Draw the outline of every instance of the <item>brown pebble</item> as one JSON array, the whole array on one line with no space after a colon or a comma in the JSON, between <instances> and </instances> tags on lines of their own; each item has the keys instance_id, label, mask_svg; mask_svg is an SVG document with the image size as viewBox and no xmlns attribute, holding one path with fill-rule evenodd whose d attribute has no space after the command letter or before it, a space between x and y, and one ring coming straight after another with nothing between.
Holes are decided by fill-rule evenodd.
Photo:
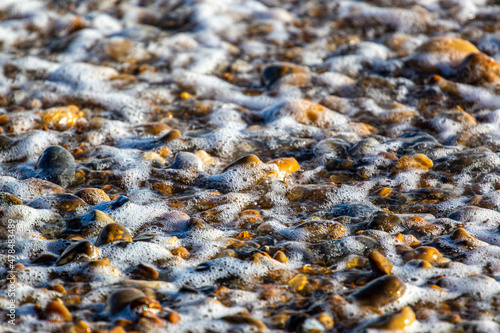
<instances>
[{"instance_id":1,"label":"brown pebble","mask_svg":"<svg viewBox=\"0 0 500 333\"><path fill-rule=\"evenodd\" d=\"M405 156L401 157L392 170L409 170L413 169L429 171L433 166L433 162L426 155L422 154L415 154L411 156Z\"/></svg>"},{"instance_id":2,"label":"brown pebble","mask_svg":"<svg viewBox=\"0 0 500 333\"><path fill-rule=\"evenodd\" d=\"M172 250L171 253L174 255L176 255L184 259L185 259L189 258L190 254L188 250L182 246Z\"/></svg>"},{"instance_id":3,"label":"brown pebble","mask_svg":"<svg viewBox=\"0 0 500 333\"><path fill-rule=\"evenodd\" d=\"M80 111L78 107L73 105L65 107L57 107L46 110L42 112L42 117L41 119L43 126L59 131L65 131L72 128L76 123L79 118L84 116L84 113Z\"/></svg>"},{"instance_id":4,"label":"brown pebble","mask_svg":"<svg viewBox=\"0 0 500 333\"><path fill-rule=\"evenodd\" d=\"M277 159L267 162L269 164L276 164L281 172L288 174L286 175L290 175L294 173L301 168L300 167L300 166L296 159L292 157L288 157L286 158L281 158Z\"/></svg>"},{"instance_id":5,"label":"brown pebble","mask_svg":"<svg viewBox=\"0 0 500 333\"><path fill-rule=\"evenodd\" d=\"M57 292L59 293L66 294L66 292L65 288L61 285L54 285L52 289Z\"/></svg>"},{"instance_id":6,"label":"brown pebble","mask_svg":"<svg viewBox=\"0 0 500 333\"><path fill-rule=\"evenodd\" d=\"M444 257L436 248L427 246L422 246L409 251L404 254L404 260L409 261L415 259L425 260L431 263L438 263L447 262L450 260Z\"/></svg>"},{"instance_id":7,"label":"brown pebble","mask_svg":"<svg viewBox=\"0 0 500 333\"><path fill-rule=\"evenodd\" d=\"M91 333L92 331L88 324L83 321L80 321L66 331L66 333Z\"/></svg>"},{"instance_id":8,"label":"brown pebble","mask_svg":"<svg viewBox=\"0 0 500 333\"><path fill-rule=\"evenodd\" d=\"M102 190L97 188L86 188L79 190L73 194L79 197L83 200L90 205L95 205L103 201L109 201L111 200L107 194Z\"/></svg>"},{"instance_id":9,"label":"brown pebble","mask_svg":"<svg viewBox=\"0 0 500 333\"><path fill-rule=\"evenodd\" d=\"M112 223L107 225L103 228L96 241L96 246L99 246L119 241L128 242L132 242L132 238L130 234L127 229L123 226L117 223Z\"/></svg>"},{"instance_id":10,"label":"brown pebble","mask_svg":"<svg viewBox=\"0 0 500 333\"><path fill-rule=\"evenodd\" d=\"M108 298L107 302L111 312L111 314L116 314L123 310L127 306L133 301L140 298L144 297L146 295L138 289L134 288L123 288L112 293Z\"/></svg>"},{"instance_id":11,"label":"brown pebble","mask_svg":"<svg viewBox=\"0 0 500 333\"><path fill-rule=\"evenodd\" d=\"M285 254L281 251L277 251L273 257L273 259L274 259L282 263L288 263L288 259Z\"/></svg>"},{"instance_id":12,"label":"brown pebble","mask_svg":"<svg viewBox=\"0 0 500 333\"><path fill-rule=\"evenodd\" d=\"M334 322L333 318L329 315L325 313L320 313L316 318L327 330L332 329L334 326Z\"/></svg>"},{"instance_id":13,"label":"brown pebble","mask_svg":"<svg viewBox=\"0 0 500 333\"><path fill-rule=\"evenodd\" d=\"M453 67L457 67L470 53L478 53L479 51L473 44L466 40L459 38L441 36L435 37L422 44L416 51L417 55L411 59L408 64L417 66L426 71L440 71L444 66Z\"/></svg>"},{"instance_id":14,"label":"brown pebble","mask_svg":"<svg viewBox=\"0 0 500 333\"><path fill-rule=\"evenodd\" d=\"M229 323L234 324L244 324L252 326L256 328L258 332L262 332L267 331L267 327L261 320L245 315L231 315L223 317L221 319Z\"/></svg>"},{"instance_id":15,"label":"brown pebble","mask_svg":"<svg viewBox=\"0 0 500 333\"><path fill-rule=\"evenodd\" d=\"M23 204L23 201L20 199L8 193L4 192L0 192L0 205L2 206L21 205Z\"/></svg>"},{"instance_id":16,"label":"brown pebble","mask_svg":"<svg viewBox=\"0 0 500 333\"><path fill-rule=\"evenodd\" d=\"M156 280L158 279L159 275L158 271L152 267L145 265L141 263L133 269L131 273L131 277L135 279L152 280Z\"/></svg>"},{"instance_id":17,"label":"brown pebble","mask_svg":"<svg viewBox=\"0 0 500 333\"><path fill-rule=\"evenodd\" d=\"M65 305L63 304L62 300L58 298L54 301L48 303L42 314L42 317L50 321L54 321L58 322L62 320L68 322L72 321L73 317L71 313Z\"/></svg>"},{"instance_id":18,"label":"brown pebble","mask_svg":"<svg viewBox=\"0 0 500 333\"><path fill-rule=\"evenodd\" d=\"M149 123L138 126L135 128L138 132L143 133L147 133L153 135L158 135L166 131L171 129L170 126L160 122L155 122L153 123Z\"/></svg>"},{"instance_id":19,"label":"brown pebble","mask_svg":"<svg viewBox=\"0 0 500 333\"><path fill-rule=\"evenodd\" d=\"M265 67L262 73L262 84L269 88L275 83L279 81L288 84L300 86L305 84L309 82L309 72L306 68L296 65L292 63L282 62L271 64ZM284 79L286 76L286 80Z\"/></svg>"},{"instance_id":20,"label":"brown pebble","mask_svg":"<svg viewBox=\"0 0 500 333\"><path fill-rule=\"evenodd\" d=\"M117 326L113 328L110 332L111 333L127 333L125 329L121 326Z\"/></svg>"},{"instance_id":21,"label":"brown pebble","mask_svg":"<svg viewBox=\"0 0 500 333\"><path fill-rule=\"evenodd\" d=\"M303 290L306 285L308 281L308 279L305 275L299 274L292 278L288 283L288 284L293 290L297 292Z\"/></svg>"},{"instance_id":22,"label":"brown pebble","mask_svg":"<svg viewBox=\"0 0 500 333\"><path fill-rule=\"evenodd\" d=\"M250 154L240 158L226 166L222 171L222 173L223 173L236 166L242 166L250 168L254 168L258 165L262 163L260 159L255 155L254 154Z\"/></svg>"},{"instance_id":23,"label":"brown pebble","mask_svg":"<svg viewBox=\"0 0 500 333\"><path fill-rule=\"evenodd\" d=\"M372 281L350 296L354 300L361 305L367 306L380 307L388 304L400 298L406 292L406 284L401 278L395 275L386 275Z\"/></svg>"},{"instance_id":24,"label":"brown pebble","mask_svg":"<svg viewBox=\"0 0 500 333\"><path fill-rule=\"evenodd\" d=\"M290 314L285 312L281 312L269 318L270 321L272 326L278 329L284 329L288 320L289 320L290 316Z\"/></svg>"},{"instance_id":25,"label":"brown pebble","mask_svg":"<svg viewBox=\"0 0 500 333\"><path fill-rule=\"evenodd\" d=\"M58 266L64 265L68 263L76 260L80 260L89 261L97 257L99 253L98 249L89 241L84 240L71 245L67 248L65 250L58 259L55 264Z\"/></svg>"},{"instance_id":26,"label":"brown pebble","mask_svg":"<svg viewBox=\"0 0 500 333\"><path fill-rule=\"evenodd\" d=\"M491 84L496 86L500 85L500 63L483 53L472 53L467 56L457 69L457 79L461 82L473 85L481 85L485 86Z\"/></svg>"},{"instance_id":27,"label":"brown pebble","mask_svg":"<svg viewBox=\"0 0 500 333\"><path fill-rule=\"evenodd\" d=\"M180 131L176 129L169 131L168 133L158 139L158 141L165 142L170 142L174 140L182 138L182 135Z\"/></svg>"},{"instance_id":28,"label":"brown pebble","mask_svg":"<svg viewBox=\"0 0 500 333\"><path fill-rule=\"evenodd\" d=\"M368 255L368 258L373 271L378 275L387 275L392 273L393 264L384 256L378 251L374 250L375 251L371 251Z\"/></svg>"},{"instance_id":29,"label":"brown pebble","mask_svg":"<svg viewBox=\"0 0 500 333\"><path fill-rule=\"evenodd\" d=\"M166 318L170 323L174 324L178 323L181 319L181 317L178 312L174 311L173 311L169 313Z\"/></svg>"},{"instance_id":30,"label":"brown pebble","mask_svg":"<svg viewBox=\"0 0 500 333\"><path fill-rule=\"evenodd\" d=\"M370 328L373 328L390 331L405 331L416 321L416 317L414 311L410 307L406 306L401 311L390 314L382 317L375 322L369 325Z\"/></svg>"}]
</instances>

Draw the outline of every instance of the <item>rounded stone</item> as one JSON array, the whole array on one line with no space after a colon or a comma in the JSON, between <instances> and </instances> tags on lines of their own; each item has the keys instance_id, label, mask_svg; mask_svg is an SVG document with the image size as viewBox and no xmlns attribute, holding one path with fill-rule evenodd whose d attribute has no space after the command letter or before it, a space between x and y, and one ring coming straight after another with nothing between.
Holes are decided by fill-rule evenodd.
<instances>
[{"instance_id":1,"label":"rounded stone","mask_svg":"<svg viewBox=\"0 0 500 333\"><path fill-rule=\"evenodd\" d=\"M132 302L138 299L146 296L141 290L134 288L124 288L114 292L109 296L107 301L111 314L116 314L120 312Z\"/></svg>"},{"instance_id":2,"label":"rounded stone","mask_svg":"<svg viewBox=\"0 0 500 333\"><path fill-rule=\"evenodd\" d=\"M171 169L190 170L202 171L203 169L203 164L199 157L192 153L188 152L179 152L175 156L173 164L167 167Z\"/></svg>"},{"instance_id":3,"label":"rounded stone","mask_svg":"<svg viewBox=\"0 0 500 333\"><path fill-rule=\"evenodd\" d=\"M96 241L96 246L99 246L119 241L126 242L132 242L132 238L130 234L127 229L123 226L117 223L110 223L105 226L101 231Z\"/></svg>"},{"instance_id":4,"label":"rounded stone","mask_svg":"<svg viewBox=\"0 0 500 333\"><path fill-rule=\"evenodd\" d=\"M383 211L379 211L374 214L370 222L367 227L369 229L381 230L390 233L394 233L400 231L402 223L402 219L398 216L394 214L387 212Z\"/></svg>"},{"instance_id":5,"label":"rounded stone","mask_svg":"<svg viewBox=\"0 0 500 333\"><path fill-rule=\"evenodd\" d=\"M406 284L401 278L395 275L386 275L374 280L350 296L354 301L361 305L366 306L380 307L393 302L400 298L406 292Z\"/></svg>"},{"instance_id":6,"label":"rounded stone","mask_svg":"<svg viewBox=\"0 0 500 333\"><path fill-rule=\"evenodd\" d=\"M89 241L85 240L71 245L65 249L65 250L58 259L55 264L58 266L64 265L71 262L78 261L89 261L94 259L98 257L99 252L97 248Z\"/></svg>"},{"instance_id":7,"label":"rounded stone","mask_svg":"<svg viewBox=\"0 0 500 333\"><path fill-rule=\"evenodd\" d=\"M38 178L41 178L62 186L67 187L75 182L75 174L76 164L74 158L67 150L60 146L49 146L41 155L38 160L35 168L38 172Z\"/></svg>"},{"instance_id":8,"label":"rounded stone","mask_svg":"<svg viewBox=\"0 0 500 333\"><path fill-rule=\"evenodd\" d=\"M102 190L97 188L86 188L79 190L73 194L79 197L87 203L91 205L95 205L103 201L109 201L111 200L107 194Z\"/></svg>"}]
</instances>

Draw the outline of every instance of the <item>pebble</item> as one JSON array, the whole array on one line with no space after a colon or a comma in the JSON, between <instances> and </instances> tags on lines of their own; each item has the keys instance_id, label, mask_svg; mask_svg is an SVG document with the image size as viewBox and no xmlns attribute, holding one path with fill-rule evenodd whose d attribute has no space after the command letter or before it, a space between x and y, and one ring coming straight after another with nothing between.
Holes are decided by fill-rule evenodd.
<instances>
[{"instance_id":1,"label":"pebble","mask_svg":"<svg viewBox=\"0 0 500 333\"><path fill-rule=\"evenodd\" d=\"M399 277L395 275L385 275L374 280L351 295L350 298L359 304L364 306L381 307L397 300L406 292L406 283Z\"/></svg>"},{"instance_id":2,"label":"pebble","mask_svg":"<svg viewBox=\"0 0 500 333\"><path fill-rule=\"evenodd\" d=\"M111 200L107 194L101 189L95 188L85 188L75 192L74 195L78 196L88 204L91 205L95 205L103 201L109 201Z\"/></svg>"},{"instance_id":3,"label":"pebble","mask_svg":"<svg viewBox=\"0 0 500 333\"><path fill-rule=\"evenodd\" d=\"M41 209L52 209L58 211L59 213L68 212L79 212L83 211L88 207L87 203L78 197L72 194L68 193L58 193L51 196L40 197L32 200L29 204L29 206L34 208Z\"/></svg>"},{"instance_id":4,"label":"pebble","mask_svg":"<svg viewBox=\"0 0 500 333\"><path fill-rule=\"evenodd\" d=\"M66 322L70 322L73 320L73 316L69 310L59 298L54 301L48 303L43 312L42 315L43 318L53 322L59 322L61 321Z\"/></svg>"},{"instance_id":5,"label":"pebble","mask_svg":"<svg viewBox=\"0 0 500 333\"><path fill-rule=\"evenodd\" d=\"M330 212L331 216L335 217L338 216L344 216L357 217L365 219L369 217L373 214L381 210L376 206L368 202L357 202L344 202L333 206Z\"/></svg>"},{"instance_id":6,"label":"pebble","mask_svg":"<svg viewBox=\"0 0 500 333\"><path fill-rule=\"evenodd\" d=\"M375 322L369 325L368 327L377 329L381 330L392 331L407 331L412 324L416 321L416 316L413 310L409 306L405 306L402 310L382 317Z\"/></svg>"},{"instance_id":7,"label":"pebble","mask_svg":"<svg viewBox=\"0 0 500 333\"><path fill-rule=\"evenodd\" d=\"M265 87L269 89L279 82L281 84L289 84L293 85L300 86L304 85L308 83L310 79L309 71L305 68L292 63L280 62L268 65L263 69L262 74L262 82Z\"/></svg>"},{"instance_id":8,"label":"pebble","mask_svg":"<svg viewBox=\"0 0 500 333\"><path fill-rule=\"evenodd\" d=\"M459 82L461 82L473 85L487 86L489 85L496 86L500 85L500 64L490 57L483 53L472 53L466 57L463 61L457 68L457 73L456 75Z\"/></svg>"},{"instance_id":9,"label":"pebble","mask_svg":"<svg viewBox=\"0 0 500 333\"><path fill-rule=\"evenodd\" d=\"M448 71L452 68L459 66L468 55L472 53L479 53L479 51L473 44L466 40L459 38L440 36L432 38L417 48L416 55L410 58L409 63L422 69L431 72Z\"/></svg>"},{"instance_id":10,"label":"pebble","mask_svg":"<svg viewBox=\"0 0 500 333\"><path fill-rule=\"evenodd\" d=\"M67 150L60 146L51 146L46 148L38 160L35 168L38 172L38 177L62 186L63 187L69 187L75 180L75 174L76 164L74 158Z\"/></svg>"},{"instance_id":11,"label":"pebble","mask_svg":"<svg viewBox=\"0 0 500 333\"><path fill-rule=\"evenodd\" d=\"M316 220L303 223L294 228L294 231L297 231L301 240L305 240L312 243L317 243L329 240L338 239L345 237L346 233L345 227L340 223L332 221L324 220Z\"/></svg>"},{"instance_id":12,"label":"pebble","mask_svg":"<svg viewBox=\"0 0 500 333\"><path fill-rule=\"evenodd\" d=\"M422 154L416 154L412 156L404 156L400 158L394 167L394 170L414 170L412 169L428 171L433 168L433 163L431 159L429 159L426 155Z\"/></svg>"},{"instance_id":13,"label":"pebble","mask_svg":"<svg viewBox=\"0 0 500 333\"><path fill-rule=\"evenodd\" d=\"M245 315L229 315L221 318L223 320L229 323L236 324L240 324L249 325L255 328L257 332L263 332L267 331L267 327L261 320Z\"/></svg>"},{"instance_id":14,"label":"pebble","mask_svg":"<svg viewBox=\"0 0 500 333\"><path fill-rule=\"evenodd\" d=\"M23 201L20 199L8 193L4 192L0 192L0 204L4 206L19 205L23 204Z\"/></svg>"},{"instance_id":15,"label":"pebble","mask_svg":"<svg viewBox=\"0 0 500 333\"><path fill-rule=\"evenodd\" d=\"M173 164L172 164L167 168L174 169L184 170L191 169L197 171L202 171L203 169L203 164L199 157L192 153L188 152L178 152L175 157Z\"/></svg>"},{"instance_id":16,"label":"pebble","mask_svg":"<svg viewBox=\"0 0 500 333\"><path fill-rule=\"evenodd\" d=\"M58 266L64 265L73 262L89 261L95 259L99 254L98 249L89 241L85 240L71 245L66 248L59 258L55 263Z\"/></svg>"},{"instance_id":17,"label":"pebble","mask_svg":"<svg viewBox=\"0 0 500 333\"><path fill-rule=\"evenodd\" d=\"M71 105L66 107L57 107L53 108L43 111L41 119L42 124L50 129L53 129L59 131L65 131L70 129L75 126L78 119L84 117L84 113L75 105Z\"/></svg>"},{"instance_id":18,"label":"pebble","mask_svg":"<svg viewBox=\"0 0 500 333\"><path fill-rule=\"evenodd\" d=\"M143 264L139 264L138 266L134 268L131 272L131 277L136 279L147 280L158 280L159 276L159 274L157 270L152 267Z\"/></svg>"},{"instance_id":19,"label":"pebble","mask_svg":"<svg viewBox=\"0 0 500 333\"><path fill-rule=\"evenodd\" d=\"M103 227L96 241L96 246L106 245L111 243L120 241L121 242L132 242L132 238L130 234L126 228L120 224L116 223L110 223Z\"/></svg>"},{"instance_id":20,"label":"pebble","mask_svg":"<svg viewBox=\"0 0 500 333\"><path fill-rule=\"evenodd\" d=\"M398 232L402 230L402 219L398 216L392 213L383 211L375 212L367 226L368 229L372 229L381 230L390 233L394 233Z\"/></svg>"},{"instance_id":21,"label":"pebble","mask_svg":"<svg viewBox=\"0 0 500 333\"><path fill-rule=\"evenodd\" d=\"M389 275L392 273L393 265L387 258L378 251L374 250L369 253L368 256L371 268L376 275Z\"/></svg>"},{"instance_id":22,"label":"pebble","mask_svg":"<svg viewBox=\"0 0 500 333\"><path fill-rule=\"evenodd\" d=\"M108 306L112 315L118 314L133 301L146 296L141 290L134 288L122 288L110 294L107 301Z\"/></svg>"}]
</instances>

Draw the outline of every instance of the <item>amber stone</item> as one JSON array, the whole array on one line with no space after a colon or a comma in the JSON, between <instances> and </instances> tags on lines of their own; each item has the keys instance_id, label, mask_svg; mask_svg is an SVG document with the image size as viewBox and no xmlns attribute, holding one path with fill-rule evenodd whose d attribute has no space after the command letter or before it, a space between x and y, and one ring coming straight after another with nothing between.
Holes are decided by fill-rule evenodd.
<instances>
[{"instance_id":1,"label":"amber stone","mask_svg":"<svg viewBox=\"0 0 500 333\"><path fill-rule=\"evenodd\" d=\"M119 241L132 242L132 238L130 234L126 228L120 224L116 223L110 223L105 226L101 231L96 241L96 246L99 246Z\"/></svg>"}]
</instances>

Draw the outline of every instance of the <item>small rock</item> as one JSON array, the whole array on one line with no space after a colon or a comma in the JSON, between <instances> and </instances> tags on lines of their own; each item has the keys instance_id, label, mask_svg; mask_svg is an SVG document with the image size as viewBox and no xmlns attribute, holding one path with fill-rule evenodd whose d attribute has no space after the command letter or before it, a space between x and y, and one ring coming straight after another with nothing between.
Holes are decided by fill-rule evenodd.
<instances>
[{"instance_id":1,"label":"small rock","mask_svg":"<svg viewBox=\"0 0 500 333\"><path fill-rule=\"evenodd\" d=\"M416 317L414 311L410 307L406 306L401 311L390 314L382 317L377 320L373 323L371 323L368 327L386 331L405 331L416 321Z\"/></svg>"},{"instance_id":2,"label":"small rock","mask_svg":"<svg viewBox=\"0 0 500 333\"><path fill-rule=\"evenodd\" d=\"M58 107L52 108L47 110L42 113L42 124L50 129L53 129L59 131L65 131L72 128L76 123L79 118L84 117L84 112L83 114L77 106L71 105L67 107Z\"/></svg>"},{"instance_id":3,"label":"small rock","mask_svg":"<svg viewBox=\"0 0 500 333\"><path fill-rule=\"evenodd\" d=\"M112 293L108 298L107 303L110 309L111 314L116 314L122 311L126 307L133 301L146 296L143 292L138 289L134 288L123 288Z\"/></svg>"},{"instance_id":4,"label":"small rock","mask_svg":"<svg viewBox=\"0 0 500 333\"><path fill-rule=\"evenodd\" d=\"M390 233L394 233L398 232L402 230L402 219L398 216L392 213L383 211L379 211L374 214L370 222L367 226L367 229L371 229L380 230Z\"/></svg>"},{"instance_id":5,"label":"small rock","mask_svg":"<svg viewBox=\"0 0 500 333\"><path fill-rule=\"evenodd\" d=\"M300 86L304 85L308 83L310 79L309 71L305 68L291 63L281 62L277 62L269 65L265 67L262 73L262 83L266 88L270 89L274 84L278 82L292 85L296 86Z\"/></svg>"},{"instance_id":6,"label":"small rock","mask_svg":"<svg viewBox=\"0 0 500 333\"><path fill-rule=\"evenodd\" d=\"M102 190L97 188L86 188L79 190L73 194L79 197L83 200L90 205L95 205L103 201L109 201L111 200L107 194Z\"/></svg>"},{"instance_id":7,"label":"small rock","mask_svg":"<svg viewBox=\"0 0 500 333\"><path fill-rule=\"evenodd\" d=\"M417 54L409 59L409 64L420 68L427 71L438 71L449 72L453 67L457 67L470 53L478 53L479 51L474 45L466 40L458 38L439 36L431 39L423 44L416 50Z\"/></svg>"},{"instance_id":8,"label":"small rock","mask_svg":"<svg viewBox=\"0 0 500 333\"><path fill-rule=\"evenodd\" d=\"M371 251L368 255L368 257L370 264L370 265L375 274L380 275L388 275L392 273L392 270L393 266L391 262L377 250L373 250L375 251Z\"/></svg>"},{"instance_id":9,"label":"small rock","mask_svg":"<svg viewBox=\"0 0 500 333\"><path fill-rule=\"evenodd\" d=\"M490 57L482 53L472 53L466 57L457 69L457 74L456 74L458 81L473 85L480 85L484 86L491 85L497 86L500 85L500 63L499 63Z\"/></svg>"},{"instance_id":10,"label":"small rock","mask_svg":"<svg viewBox=\"0 0 500 333\"><path fill-rule=\"evenodd\" d=\"M359 304L365 306L381 307L397 300L406 292L406 284L401 278L395 275L386 275L374 280L350 296L355 301Z\"/></svg>"},{"instance_id":11,"label":"small rock","mask_svg":"<svg viewBox=\"0 0 500 333\"><path fill-rule=\"evenodd\" d=\"M133 242L132 238L130 234L126 228L120 224L116 223L110 223L105 226L101 231L96 241L96 246L99 246L119 241L126 242Z\"/></svg>"},{"instance_id":12,"label":"small rock","mask_svg":"<svg viewBox=\"0 0 500 333\"><path fill-rule=\"evenodd\" d=\"M447 258L444 258L442 254L436 248L427 246L421 246L413 250L409 251L404 254L404 258L407 262L414 259L425 260L430 263L442 263L451 261Z\"/></svg>"},{"instance_id":13,"label":"small rock","mask_svg":"<svg viewBox=\"0 0 500 333\"><path fill-rule=\"evenodd\" d=\"M38 172L38 178L42 178L62 186L67 187L74 183L75 179L75 172L76 166L74 158L67 150L60 146L49 146L42 154L38 160L35 168Z\"/></svg>"},{"instance_id":14,"label":"small rock","mask_svg":"<svg viewBox=\"0 0 500 333\"><path fill-rule=\"evenodd\" d=\"M58 266L64 265L71 262L78 261L89 261L95 259L99 254L98 249L89 241L85 240L71 245L65 249L65 250L58 259L55 264Z\"/></svg>"},{"instance_id":15,"label":"small rock","mask_svg":"<svg viewBox=\"0 0 500 333\"><path fill-rule=\"evenodd\" d=\"M190 169L198 171L202 171L203 169L203 164L199 157L192 153L188 152L178 152L175 157L173 164L168 167L168 168L172 169L176 169L185 170Z\"/></svg>"},{"instance_id":16,"label":"small rock","mask_svg":"<svg viewBox=\"0 0 500 333\"><path fill-rule=\"evenodd\" d=\"M62 321L71 322L73 318L72 314L68 309L59 298L54 301L48 303L42 314L42 318L51 321L58 322Z\"/></svg>"}]
</instances>

